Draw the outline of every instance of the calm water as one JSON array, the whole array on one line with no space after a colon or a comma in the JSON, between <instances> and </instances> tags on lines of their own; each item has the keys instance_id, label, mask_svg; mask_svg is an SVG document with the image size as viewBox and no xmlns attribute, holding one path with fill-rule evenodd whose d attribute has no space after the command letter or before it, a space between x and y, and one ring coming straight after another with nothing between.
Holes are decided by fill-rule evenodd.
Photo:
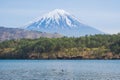
<instances>
[{"instance_id":1,"label":"calm water","mask_svg":"<svg viewBox=\"0 0 120 80\"><path fill-rule=\"evenodd\" d=\"M120 80L120 60L0 60L0 80Z\"/></svg>"}]
</instances>

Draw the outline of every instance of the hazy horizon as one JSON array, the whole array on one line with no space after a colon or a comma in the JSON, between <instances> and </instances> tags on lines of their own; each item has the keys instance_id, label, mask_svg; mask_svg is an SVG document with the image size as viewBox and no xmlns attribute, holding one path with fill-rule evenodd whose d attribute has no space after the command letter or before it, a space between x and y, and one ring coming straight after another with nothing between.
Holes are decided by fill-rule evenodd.
<instances>
[{"instance_id":1,"label":"hazy horizon","mask_svg":"<svg viewBox=\"0 0 120 80\"><path fill-rule=\"evenodd\" d=\"M76 17L80 19L80 21L84 23L85 24L89 25L106 33L114 34L115 33L119 33L120 31L120 9L120 4L119 6L120 0L99 0L101 1L95 0L75 0L77 1L71 0L54 0L50 1L44 0L19 0L9 0L11 1L5 0L0 0L0 26L11 27L19 27L29 22L30 21L34 20L34 19L43 15L55 9L63 9L68 12L75 16Z\"/></svg>"}]
</instances>

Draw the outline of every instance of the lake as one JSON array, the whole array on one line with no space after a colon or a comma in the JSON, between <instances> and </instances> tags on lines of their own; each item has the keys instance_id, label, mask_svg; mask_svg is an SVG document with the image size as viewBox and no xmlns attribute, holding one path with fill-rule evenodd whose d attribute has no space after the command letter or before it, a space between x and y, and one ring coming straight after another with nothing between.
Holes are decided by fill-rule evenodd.
<instances>
[{"instance_id":1,"label":"lake","mask_svg":"<svg viewBox=\"0 0 120 80\"><path fill-rule=\"evenodd\" d=\"M0 60L0 80L120 80L120 60Z\"/></svg>"}]
</instances>

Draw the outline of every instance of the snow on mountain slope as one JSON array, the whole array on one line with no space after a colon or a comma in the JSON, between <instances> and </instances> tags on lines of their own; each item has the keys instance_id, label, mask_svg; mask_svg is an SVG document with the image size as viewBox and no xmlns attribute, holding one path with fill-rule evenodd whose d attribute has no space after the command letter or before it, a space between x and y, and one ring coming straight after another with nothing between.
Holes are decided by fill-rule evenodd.
<instances>
[{"instance_id":1,"label":"snow on mountain slope","mask_svg":"<svg viewBox=\"0 0 120 80\"><path fill-rule=\"evenodd\" d=\"M81 23L77 18L73 16L69 13L61 9L56 9L52 11L47 14L46 14L39 19L33 22L32 22L24 27L26 28L24 29L30 30L34 30L43 32L54 33L58 33L64 35L64 36L73 37L73 36L76 37L93 34L100 34L104 33L94 28L87 25Z\"/></svg>"}]
</instances>

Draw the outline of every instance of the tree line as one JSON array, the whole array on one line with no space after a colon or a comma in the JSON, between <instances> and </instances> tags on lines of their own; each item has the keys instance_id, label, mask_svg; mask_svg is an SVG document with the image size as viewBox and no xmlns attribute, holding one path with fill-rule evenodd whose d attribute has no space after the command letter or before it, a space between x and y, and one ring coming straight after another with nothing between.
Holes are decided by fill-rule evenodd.
<instances>
[{"instance_id":1,"label":"tree line","mask_svg":"<svg viewBox=\"0 0 120 80\"><path fill-rule=\"evenodd\" d=\"M53 38L45 38L41 37L38 39L27 39L11 40L5 41L0 43L0 59L119 59L120 57L120 33L111 35L107 34L103 34L93 35L88 35L80 37L74 38L76 37L71 37Z\"/></svg>"}]
</instances>

